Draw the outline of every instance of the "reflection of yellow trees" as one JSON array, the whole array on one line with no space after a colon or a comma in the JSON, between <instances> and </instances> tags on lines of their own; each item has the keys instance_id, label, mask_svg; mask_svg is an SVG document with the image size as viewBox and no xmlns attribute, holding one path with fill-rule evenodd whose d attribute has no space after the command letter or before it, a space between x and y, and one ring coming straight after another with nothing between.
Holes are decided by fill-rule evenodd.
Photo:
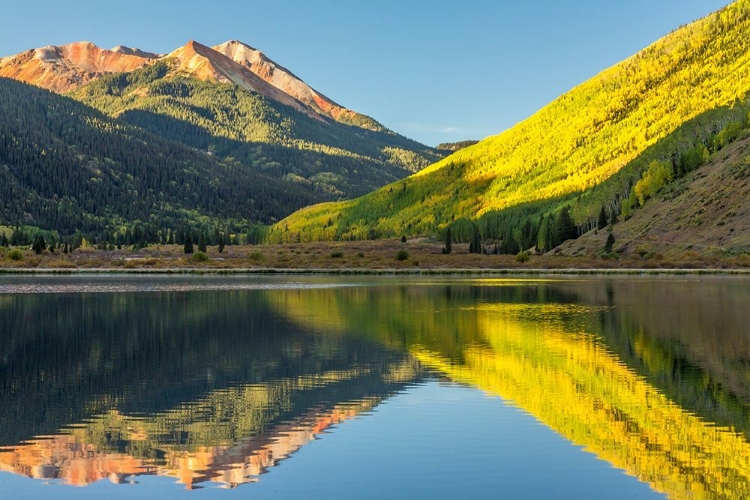
<instances>
[{"instance_id":1,"label":"reflection of yellow trees","mask_svg":"<svg viewBox=\"0 0 750 500\"><path fill-rule=\"evenodd\" d=\"M455 364L425 347L414 347L413 352L423 364L443 371L455 380L471 384L510 400L576 444L582 445L601 458L649 483L656 489L676 498L747 498L750 493L750 445L739 435L729 430L713 426L684 411L634 373L601 345L596 337L568 327L569 323L554 318L576 316L576 310L566 305L521 305L502 304L482 307L478 313L478 323L489 346L468 346L462 363Z\"/></svg>"}]
</instances>

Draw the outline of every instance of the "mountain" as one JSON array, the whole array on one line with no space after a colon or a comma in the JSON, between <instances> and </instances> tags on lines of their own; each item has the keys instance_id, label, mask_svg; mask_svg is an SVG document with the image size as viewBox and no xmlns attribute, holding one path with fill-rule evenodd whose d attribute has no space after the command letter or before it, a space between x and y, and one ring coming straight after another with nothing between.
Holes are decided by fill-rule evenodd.
<instances>
[{"instance_id":1,"label":"mountain","mask_svg":"<svg viewBox=\"0 0 750 500\"><path fill-rule=\"evenodd\" d=\"M0 78L0 224L11 226L27 225L56 231L65 236L81 230L87 236L102 237L136 230L153 233L147 240L155 241L155 233L187 227L204 229L240 230L258 222L267 223L315 200L307 191L292 184L271 178L234 162L224 162L204 153L113 119L68 97L6 78Z\"/></svg>"},{"instance_id":2,"label":"mountain","mask_svg":"<svg viewBox=\"0 0 750 500\"><path fill-rule=\"evenodd\" d=\"M155 158L178 150L177 164L183 162L185 154L202 158L196 163L210 169L231 164L232 177L247 174L247 179L235 179L228 199L242 197L259 204L239 210L244 203L211 211L235 221L272 222L307 204L362 195L386 184L405 177L442 158L445 154L394 133L370 118L347 109L318 93L289 71L247 45L232 41L213 48L192 41L164 56L120 45L108 51L88 42L46 47L0 59L0 75L65 94L111 117L114 121L96 115L96 134L105 134L102 127L159 140L152 143ZM45 229L69 230L73 227L39 217L36 209L28 211L6 205L3 223L41 225ZM40 113L6 132L26 139L36 131L18 128L50 117L44 110L31 105L29 112ZM41 201L33 186L41 181L28 178L16 186L37 200L31 204L39 209ZM68 140L57 127L57 116L43 126L46 134L57 135L44 141ZM86 154L99 160L110 156L98 143L99 150L90 147ZM70 205L78 222L90 216L89 209ZM88 221L83 227L101 230L105 219L96 214L96 222ZM72 177L81 174L71 154L66 161ZM75 137L63 150L78 147L80 137ZM136 220L122 213L118 221L131 224ZM100 211L117 212L120 207L96 207ZM47 143L28 145L35 151L41 151ZM52 96L42 93L44 101L55 101ZM200 207L191 200L189 211ZM86 108L81 115L88 116L94 111ZM5 151L6 155L14 156L18 151ZM212 174L200 182L212 182ZM191 215L178 220L196 220ZM188 147L175 149L176 142ZM123 166L132 158L122 158ZM15 90L19 95L30 91ZM10 106L24 106L15 101Z\"/></svg>"},{"instance_id":3,"label":"mountain","mask_svg":"<svg viewBox=\"0 0 750 500\"><path fill-rule=\"evenodd\" d=\"M194 41L190 41L184 46L179 48L167 55L165 59L173 62L169 76L183 76L205 81L235 84L247 90L255 92L282 104L289 106L314 118L320 119L318 114L304 106L296 99L257 76L256 74L220 53Z\"/></svg>"},{"instance_id":4,"label":"mountain","mask_svg":"<svg viewBox=\"0 0 750 500\"><path fill-rule=\"evenodd\" d=\"M465 140L463 141L454 142L448 143L442 143L437 145L435 149L455 152L461 150L474 145L478 143L478 140Z\"/></svg>"},{"instance_id":5,"label":"mountain","mask_svg":"<svg viewBox=\"0 0 750 500\"><path fill-rule=\"evenodd\" d=\"M118 46L111 50L102 49L89 42L78 42L61 46L50 46L29 50L20 54L0 59L0 77L11 78L58 92L65 92L80 86L105 74L111 73L132 71L145 65L159 56L132 48Z\"/></svg>"},{"instance_id":6,"label":"mountain","mask_svg":"<svg viewBox=\"0 0 750 500\"><path fill-rule=\"evenodd\" d=\"M336 103L324 95L312 88L290 71L271 60L262 52L239 41L233 40L213 47L218 52L226 56L254 73L267 82L303 103L319 113L330 117L337 121L379 131L385 128L371 118L345 108Z\"/></svg>"},{"instance_id":7,"label":"mountain","mask_svg":"<svg viewBox=\"0 0 750 500\"><path fill-rule=\"evenodd\" d=\"M126 73L106 75L75 90L69 95L120 120L227 160L237 161L265 174L294 184L310 192L317 202L359 196L404 177L443 157L443 153L408 139L382 127L376 130L343 123L280 90L244 66L221 53L196 42L191 42L141 69ZM339 117L350 116L340 107ZM300 89L304 84L298 79Z\"/></svg>"},{"instance_id":8,"label":"mountain","mask_svg":"<svg viewBox=\"0 0 750 500\"><path fill-rule=\"evenodd\" d=\"M750 139L750 130L746 129L744 136L711 155L706 164L682 177L666 184L647 198L639 209L633 210L629 217L617 223L612 229L615 240L613 249L626 255L637 254L654 263L663 257L670 257L688 252L718 254L743 252L750 253ZM574 241L570 241L560 247L561 254L584 255L596 254L602 250L609 235L608 231L590 231Z\"/></svg>"},{"instance_id":9,"label":"mountain","mask_svg":"<svg viewBox=\"0 0 750 500\"><path fill-rule=\"evenodd\" d=\"M687 121L707 111L743 99L750 86L750 0L740 0L705 18L677 30L630 58L610 68L558 98L532 116L501 134L464 149L404 180L380 189L357 200L306 208L276 225L271 236L273 241L381 237L402 235L436 235L456 221L498 220L501 214L509 210L527 210L527 221L538 224L552 202L569 201L585 191L603 183ZM575 213L575 222L581 226L599 213L601 205L591 205L588 212ZM504 232L504 227L487 228L482 236L498 236Z\"/></svg>"}]
</instances>

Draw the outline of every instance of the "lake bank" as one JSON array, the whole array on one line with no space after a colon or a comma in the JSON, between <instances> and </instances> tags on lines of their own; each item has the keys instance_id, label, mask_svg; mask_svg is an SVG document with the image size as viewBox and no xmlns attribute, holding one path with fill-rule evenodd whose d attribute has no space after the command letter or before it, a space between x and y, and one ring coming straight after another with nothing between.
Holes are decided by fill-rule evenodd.
<instances>
[{"instance_id":1,"label":"lake bank","mask_svg":"<svg viewBox=\"0 0 750 500\"><path fill-rule=\"evenodd\" d=\"M442 243L423 239L415 239L403 243L397 240L228 246L221 252L213 246L205 251L187 255L179 245L156 245L140 249L99 250L89 246L67 253L46 251L38 255L28 249L0 250L0 274L71 273L146 273L169 274L187 273L262 274L456 274L565 273L576 274L625 273L630 274L657 273L750 273L750 255L712 255L687 252L677 255L592 255L576 257L550 254L538 255L527 253L516 255L475 254L468 252L468 245L454 244L452 254L444 255Z\"/></svg>"}]
</instances>

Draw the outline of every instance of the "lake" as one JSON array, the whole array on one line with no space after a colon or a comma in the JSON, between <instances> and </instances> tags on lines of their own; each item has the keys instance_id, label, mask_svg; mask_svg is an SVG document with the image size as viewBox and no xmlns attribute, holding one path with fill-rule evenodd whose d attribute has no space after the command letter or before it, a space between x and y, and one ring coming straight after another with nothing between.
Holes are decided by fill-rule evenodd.
<instances>
[{"instance_id":1,"label":"lake","mask_svg":"<svg viewBox=\"0 0 750 500\"><path fill-rule=\"evenodd\" d=\"M707 499L750 498L750 278L739 276L543 276L528 277L314 276L78 276L0 276L0 498L344 498L642 498Z\"/></svg>"}]
</instances>

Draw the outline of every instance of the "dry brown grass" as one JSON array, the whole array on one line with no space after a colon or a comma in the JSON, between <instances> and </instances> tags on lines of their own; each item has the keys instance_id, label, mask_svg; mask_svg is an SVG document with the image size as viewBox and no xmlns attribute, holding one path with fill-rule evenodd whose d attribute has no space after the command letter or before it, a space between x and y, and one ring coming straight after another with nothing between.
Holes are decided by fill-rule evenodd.
<instances>
[{"instance_id":1,"label":"dry brown grass","mask_svg":"<svg viewBox=\"0 0 750 500\"><path fill-rule=\"evenodd\" d=\"M0 260L0 269L94 269L163 271L189 269L210 271L233 270L263 271L274 270L371 271L416 271L484 270L637 269L750 269L750 254L731 256L710 255L687 251L666 256L649 251L626 254L612 254L606 259L592 253L576 256L554 255L531 255L527 262L512 255L471 255L466 244L453 244L453 254L442 255L442 242L426 239L414 239L403 243L397 240L241 246L230 246L220 255L215 247L207 249L208 261L198 263L182 252L182 247L177 245L152 247L133 252L125 250L73 252L69 254L44 254L37 256L26 252L23 261ZM408 252L406 260L397 260L397 253L401 250Z\"/></svg>"}]
</instances>

